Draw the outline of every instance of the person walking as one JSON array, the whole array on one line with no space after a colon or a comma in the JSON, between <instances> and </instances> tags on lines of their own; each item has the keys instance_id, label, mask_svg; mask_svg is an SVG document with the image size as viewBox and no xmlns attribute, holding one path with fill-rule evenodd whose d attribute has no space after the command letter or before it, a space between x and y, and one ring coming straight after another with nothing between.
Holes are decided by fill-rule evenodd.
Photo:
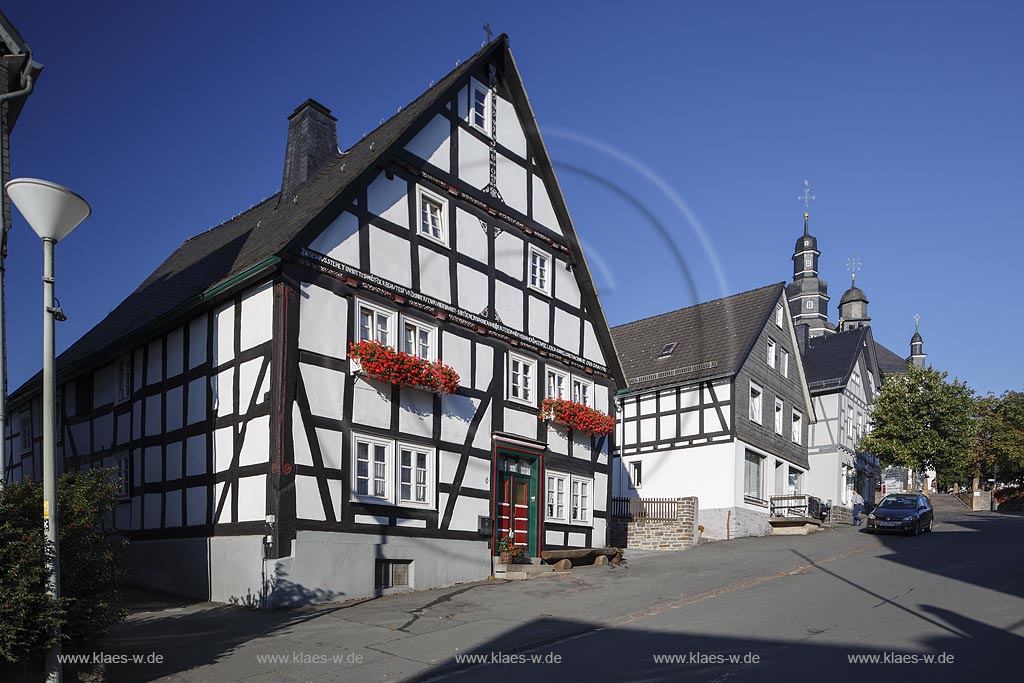
<instances>
[{"instance_id":1,"label":"person walking","mask_svg":"<svg viewBox=\"0 0 1024 683\"><path fill-rule=\"evenodd\" d=\"M855 489L851 496L851 502L853 506L853 520L852 524L858 527L861 521L860 517L860 513L863 509L864 503L864 498Z\"/></svg>"}]
</instances>

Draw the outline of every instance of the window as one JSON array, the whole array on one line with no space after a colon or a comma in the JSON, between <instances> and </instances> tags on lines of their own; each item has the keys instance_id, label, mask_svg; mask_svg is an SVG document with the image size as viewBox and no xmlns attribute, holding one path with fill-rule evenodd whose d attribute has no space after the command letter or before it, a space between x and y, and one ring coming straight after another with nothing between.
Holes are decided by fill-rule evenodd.
<instances>
[{"instance_id":1,"label":"window","mask_svg":"<svg viewBox=\"0 0 1024 683\"><path fill-rule=\"evenodd\" d=\"M677 346L678 342L673 342L663 346L663 347L657 358L658 359L669 357L673 352Z\"/></svg>"},{"instance_id":2,"label":"window","mask_svg":"<svg viewBox=\"0 0 1024 683\"><path fill-rule=\"evenodd\" d=\"M774 316L775 323L780 329L783 325L784 319L784 313L782 303L776 305Z\"/></svg>"},{"instance_id":3,"label":"window","mask_svg":"<svg viewBox=\"0 0 1024 683\"><path fill-rule=\"evenodd\" d=\"M814 309L814 301L810 299L808 299L805 303L805 309L812 310Z\"/></svg>"},{"instance_id":4,"label":"window","mask_svg":"<svg viewBox=\"0 0 1024 683\"><path fill-rule=\"evenodd\" d=\"M389 560L375 559L375 589L381 589L400 588L410 586L412 560Z\"/></svg>"},{"instance_id":5,"label":"window","mask_svg":"<svg viewBox=\"0 0 1024 683\"><path fill-rule=\"evenodd\" d=\"M775 398L775 404L774 425L776 434L783 435L783 430L784 404L781 399Z\"/></svg>"},{"instance_id":6,"label":"window","mask_svg":"<svg viewBox=\"0 0 1024 683\"><path fill-rule=\"evenodd\" d=\"M118 456L115 460L116 473L119 489L119 498L126 498L130 496L129 486L130 482L129 473L129 458L127 454Z\"/></svg>"},{"instance_id":7,"label":"window","mask_svg":"<svg viewBox=\"0 0 1024 683\"><path fill-rule=\"evenodd\" d=\"M762 388L751 382L750 386L749 405L749 419L755 423L762 424Z\"/></svg>"},{"instance_id":8,"label":"window","mask_svg":"<svg viewBox=\"0 0 1024 683\"><path fill-rule=\"evenodd\" d=\"M484 133L490 135L490 92L488 88L474 79L471 82L469 107L470 105L469 120L470 124Z\"/></svg>"},{"instance_id":9,"label":"window","mask_svg":"<svg viewBox=\"0 0 1024 683\"><path fill-rule=\"evenodd\" d=\"M630 482L631 488L638 489L642 487L642 461L634 461L629 464Z\"/></svg>"},{"instance_id":10,"label":"window","mask_svg":"<svg viewBox=\"0 0 1024 683\"><path fill-rule=\"evenodd\" d=\"M568 384L568 378L567 374L551 368L547 368L547 389L546 398L557 398L566 399L569 397Z\"/></svg>"},{"instance_id":11,"label":"window","mask_svg":"<svg viewBox=\"0 0 1024 683\"><path fill-rule=\"evenodd\" d=\"M551 275L550 271L551 263L551 256L531 245L529 251L529 264L528 283L529 287L542 293L550 295L550 285Z\"/></svg>"},{"instance_id":12,"label":"window","mask_svg":"<svg viewBox=\"0 0 1024 683\"><path fill-rule=\"evenodd\" d=\"M813 269L813 256L807 254L804 259L804 269L809 271Z\"/></svg>"},{"instance_id":13,"label":"window","mask_svg":"<svg viewBox=\"0 0 1024 683\"><path fill-rule=\"evenodd\" d=\"M418 213L419 217L418 230L419 234L446 246L448 245L446 199L422 187L417 187L418 205L419 209Z\"/></svg>"},{"instance_id":14,"label":"window","mask_svg":"<svg viewBox=\"0 0 1024 683\"><path fill-rule=\"evenodd\" d=\"M367 503L395 504L403 506L433 508L435 504L436 474L435 451L430 448L407 443L396 443L391 440L356 433L353 437L354 451L352 481L352 499Z\"/></svg>"},{"instance_id":15,"label":"window","mask_svg":"<svg viewBox=\"0 0 1024 683\"><path fill-rule=\"evenodd\" d=\"M31 451L33 447L32 418L31 413L22 413L20 423L21 448L22 452L26 452Z\"/></svg>"},{"instance_id":16,"label":"window","mask_svg":"<svg viewBox=\"0 0 1024 683\"><path fill-rule=\"evenodd\" d=\"M434 342L435 336L435 328L410 318L403 318L403 330L404 338L403 351L411 355L428 360L436 360L436 355Z\"/></svg>"},{"instance_id":17,"label":"window","mask_svg":"<svg viewBox=\"0 0 1024 683\"><path fill-rule=\"evenodd\" d=\"M593 383L580 378L573 377L572 382L572 401L592 407L593 407Z\"/></svg>"},{"instance_id":18,"label":"window","mask_svg":"<svg viewBox=\"0 0 1024 683\"><path fill-rule=\"evenodd\" d=\"M570 481L571 499L571 522L576 523L589 523L590 519L591 489L591 481L588 479L583 479L572 477Z\"/></svg>"},{"instance_id":19,"label":"window","mask_svg":"<svg viewBox=\"0 0 1024 683\"><path fill-rule=\"evenodd\" d=\"M791 435L791 439L794 444L802 444L802 415L798 410L793 410L792 414Z\"/></svg>"},{"instance_id":20,"label":"window","mask_svg":"<svg viewBox=\"0 0 1024 683\"><path fill-rule=\"evenodd\" d=\"M555 520L566 521L565 498L567 483L567 476L549 472L546 481L546 501L547 507L546 518L550 520Z\"/></svg>"},{"instance_id":21,"label":"window","mask_svg":"<svg viewBox=\"0 0 1024 683\"><path fill-rule=\"evenodd\" d=\"M118 362L118 380L117 397L116 402L121 403L130 399L131 391L131 371L129 358L125 358Z\"/></svg>"},{"instance_id":22,"label":"window","mask_svg":"<svg viewBox=\"0 0 1024 683\"><path fill-rule=\"evenodd\" d=\"M354 436L356 456L354 460L354 494L357 498L366 499L372 502L390 502L394 499L392 493L393 483L393 469L391 463L392 445L390 441L380 440L362 436Z\"/></svg>"},{"instance_id":23,"label":"window","mask_svg":"<svg viewBox=\"0 0 1024 683\"><path fill-rule=\"evenodd\" d=\"M864 419L863 414L858 412L857 417L857 423L856 432L858 441L863 435L864 433Z\"/></svg>"},{"instance_id":24,"label":"window","mask_svg":"<svg viewBox=\"0 0 1024 683\"><path fill-rule=\"evenodd\" d=\"M789 359L790 355L789 352L784 349L780 349L780 361L779 368L780 374L784 377L788 377L788 373Z\"/></svg>"},{"instance_id":25,"label":"window","mask_svg":"<svg viewBox=\"0 0 1024 683\"><path fill-rule=\"evenodd\" d=\"M509 353L508 376L508 397L512 400L533 405L534 401L534 386L535 366L534 362L524 357Z\"/></svg>"},{"instance_id":26,"label":"window","mask_svg":"<svg viewBox=\"0 0 1024 683\"><path fill-rule=\"evenodd\" d=\"M751 451L746 451L745 455L744 472L744 496L761 499L761 485L762 465L763 457Z\"/></svg>"},{"instance_id":27,"label":"window","mask_svg":"<svg viewBox=\"0 0 1024 683\"><path fill-rule=\"evenodd\" d=\"M387 346L396 346L395 339L395 327L396 313L365 302L359 302L358 306L359 314L359 324L357 332L359 341L376 341Z\"/></svg>"},{"instance_id":28,"label":"window","mask_svg":"<svg viewBox=\"0 0 1024 683\"><path fill-rule=\"evenodd\" d=\"M802 493L802 478L803 472L791 468L788 473L788 495L796 495Z\"/></svg>"},{"instance_id":29,"label":"window","mask_svg":"<svg viewBox=\"0 0 1024 683\"><path fill-rule=\"evenodd\" d=\"M852 408L848 408L846 415L846 430L847 438L852 441L854 434L854 425L853 412Z\"/></svg>"},{"instance_id":30,"label":"window","mask_svg":"<svg viewBox=\"0 0 1024 683\"><path fill-rule=\"evenodd\" d=\"M431 488L432 479L431 472L432 450L409 445L399 445L399 503L403 505L430 506L432 502L432 494Z\"/></svg>"},{"instance_id":31,"label":"window","mask_svg":"<svg viewBox=\"0 0 1024 683\"><path fill-rule=\"evenodd\" d=\"M852 374L851 379L852 383L856 385L860 385L861 381L860 371L855 369Z\"/></svg>"},{"instance_id":32,"label":"window","mask_svg":"<svg viewBox=\"0 0 1024 683\"><path fill-rule=\"evenodd\" d=\"M769 367L774 368L776 367L776 342L770 338L769 338L767 342L767 363Z\"/></svg>"}]
</instances>

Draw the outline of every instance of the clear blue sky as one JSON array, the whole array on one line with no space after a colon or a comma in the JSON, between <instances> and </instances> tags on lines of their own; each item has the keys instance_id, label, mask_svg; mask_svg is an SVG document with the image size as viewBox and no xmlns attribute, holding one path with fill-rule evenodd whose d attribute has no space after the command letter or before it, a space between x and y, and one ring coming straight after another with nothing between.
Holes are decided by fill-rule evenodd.
<instances>
[{"instance_id":1,"label":"clear blue sky","mask_svg":"<svg viewBox=\"0 0 1024 683\"><path fill-rule=\"evenodd\" d=\"M791 249L802 228L802 205L795 199L807 177L816 196L811 218L834 308L850 280L844 264L854 249L865 263L857 281L867 291L876 339L905 355L917 312L930 361L982 391L1024 388L1024 367L1016 356L1024 326L1017 312L1022 249L1024 122L1022 9L1018 3L953 2L581 4L570 8L550 1L486 6L405 3L193 2L21 3L3 8L46 68L12 138L12 174L48 178L74 188L91 202L95 214L58 247L58 295L71 320L58 326L58 347L63 350L120 302L186 238L218 224L277 190L282 171L287 115L308 96L334 109L344 149L480 47L483 22L508 35L613 325L696 303L670 247L678 248L701 301L791 278ZM41 246L17 215L8 260L9 363L12 391L40 367Z\"/></svg>"}]
</instances>

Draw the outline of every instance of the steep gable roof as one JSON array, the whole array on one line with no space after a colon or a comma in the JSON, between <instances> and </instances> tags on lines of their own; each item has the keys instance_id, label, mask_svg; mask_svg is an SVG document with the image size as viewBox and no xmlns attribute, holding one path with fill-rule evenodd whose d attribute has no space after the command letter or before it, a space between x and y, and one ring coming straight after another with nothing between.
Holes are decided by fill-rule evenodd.
<instances>
[{"instance_id":1,"label":"steep gable roof","mask_svg":"<svg viewBox=\"0 0 1024 683\"><path fill-rule=\"evenodd\" d=\"M278 193L219 226L187 240L126 299L56 359L59 378L102 361L108 353L126 348L152 328L202 303L228 283L257 275L277 263L278 255L292 249L323 229L345 206L347 189L357 187L377 171L378 162L413 132L413 127L431 110L442 105L461 81L492 57L497 56L510 68L505 69L520 105L529 115L526 131L538 149L537 167L554 181L553 171L510 51L507 35L501 34L369 134L325 164L319 173L285 197ZM608 367L620 383L621 373L593 281L560 192L553 200L560 219L566 222L565 237L579 261L574 268L595 321L595 330L603 346ZM14 401L39 391L41 372L11 395Z\"/></svg>"},{"instance_id":2,"label":"steep gable roof","mask_svg":"<svg viewBox=\"0 0 1024 683\"><path fill-rule=\"evenodd\" d=\"M629 388L633 390L735 374L742 366L784 291L784 282L632 322L612 328L612 334ZM666 357L658 358L662 350L674 342L675 347Z\"/></svg>"},{"instance_id":3,"label":"steep gable roof","mask_svg":"<svg viewBox=\"0 0 1024 683\"><path fill-rule=\"evenodd\" d=\"M908 365L907 359L903 358L876 341L874 344L879 369L884 374L906 374Z\"/></svg>"},{"instance_id":4,"label":"steep gable roof","mask_svg":"<svg viewBox=\"0 0 1024 683\"><path fill-rule=\"evenodd\" d=\"M812 394L825 393L838 390L845 387L860 356L861 350L865 350L865 343L870 341L870 327L862 327L846 331L812 337L808 341L806 351L801 355L809 388Z\"/></svg>"}]
</instances>

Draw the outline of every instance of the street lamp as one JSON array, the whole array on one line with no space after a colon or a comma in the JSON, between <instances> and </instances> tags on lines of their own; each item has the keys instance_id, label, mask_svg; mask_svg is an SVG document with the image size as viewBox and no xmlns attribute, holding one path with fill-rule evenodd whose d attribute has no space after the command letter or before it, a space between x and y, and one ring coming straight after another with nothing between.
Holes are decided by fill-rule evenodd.
<instances>
[{"instance_id":1,"label":"street lamp","mask_svg":"<svg viewBox=\"0 0 1024 683\"><path fill-rule=\"evenodd\" d=\"M54 326L58 310L54 305L54 246L92 213L86 201L67 188L44 180L22 178L9 181L5 186L8 195L30 226L43 241L44 252L43 401L43 509L44 527L47 539L54 546L47 592L55 599L60 597L57 493L55 463L55 417L54 412L55 370ZM46 654L47 681L60 683L62 676L59 655L61 649L59 635L56 643Z\"/></svg>"}]
</instances>

